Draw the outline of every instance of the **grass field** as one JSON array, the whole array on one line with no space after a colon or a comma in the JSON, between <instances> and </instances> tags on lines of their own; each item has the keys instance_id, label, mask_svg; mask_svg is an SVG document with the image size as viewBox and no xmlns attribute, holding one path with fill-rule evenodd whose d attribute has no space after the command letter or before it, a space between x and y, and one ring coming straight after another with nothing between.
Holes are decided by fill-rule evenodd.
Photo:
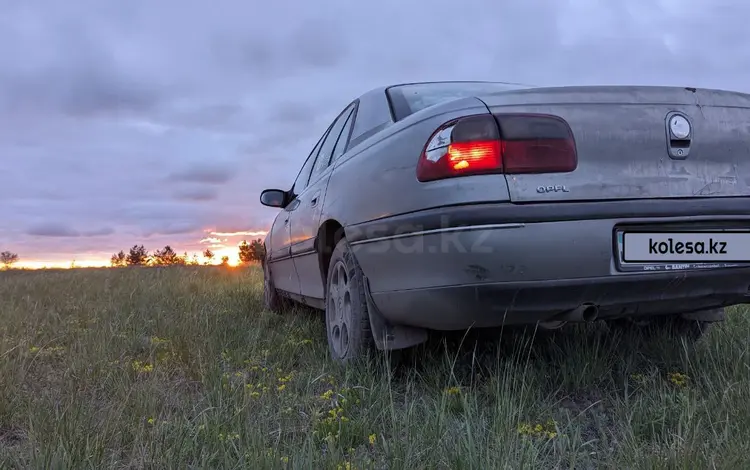
<instances>
[{"instance_id":1,"label":"grass field","mask_svg":"<svg viewBox=\"0 0 750 470\"><path fill-rule=\"evenodd\" d=\"M409 468L696 468L750 468L750 371L748 358L750 322L744 309L737 309L695 349L665 337L650 339L610 334L604 325L566 328L553 336L509 331L461 341L461 336L439 336L416 350L394 371L381 359L346 369L329 362L322 316L305 310L278 317L262 310L262 276L259 270L201 267L10 272L0 273L0 466L4 468Z\"/></svg>"}]
</instances>

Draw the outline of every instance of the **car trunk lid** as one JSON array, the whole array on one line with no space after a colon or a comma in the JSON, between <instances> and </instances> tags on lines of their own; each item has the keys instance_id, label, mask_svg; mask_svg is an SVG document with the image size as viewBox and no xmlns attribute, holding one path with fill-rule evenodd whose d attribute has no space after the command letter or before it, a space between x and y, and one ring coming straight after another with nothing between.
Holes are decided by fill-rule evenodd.
<instances>
[{"instance_id":1,"label":"car trunk lid","mask_svg":"<svg viewBox=\"0 0 750 470\"><path fill-rule=\"evenodd\" d=\"M725 91L674 87L642 87L606 86L589 87L538 88L504 92L481 96L493 114L512 113L535 113L559 116L569 124L575 139L578 160L577 169L568 173L526 174L506 175L512 202L537 202L656 198L692 198L750 196L750 95ZM688 140L677 140L670 134L668 120L675 115L685 116L692 129Z\"/></svg>"}]
</instances>

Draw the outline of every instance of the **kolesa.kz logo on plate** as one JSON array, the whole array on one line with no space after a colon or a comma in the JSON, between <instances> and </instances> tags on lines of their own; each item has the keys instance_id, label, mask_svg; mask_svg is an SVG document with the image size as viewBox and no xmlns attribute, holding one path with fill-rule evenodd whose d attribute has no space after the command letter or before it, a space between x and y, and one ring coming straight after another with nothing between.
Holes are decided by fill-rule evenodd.
<instances>
[{"instance_id":1,"label":"kolesa.kz logo on plate","mask_svg":"<svg viewBox=\"0 0 750 470\"><path fill-rule=\"evenodd\" d=\"M692 232L688 233L680 232L652 233L624 233L623 244L623 261L631 263L652 262L750 262L750 232L719 232Z\"/></svg>"}]
</instances>

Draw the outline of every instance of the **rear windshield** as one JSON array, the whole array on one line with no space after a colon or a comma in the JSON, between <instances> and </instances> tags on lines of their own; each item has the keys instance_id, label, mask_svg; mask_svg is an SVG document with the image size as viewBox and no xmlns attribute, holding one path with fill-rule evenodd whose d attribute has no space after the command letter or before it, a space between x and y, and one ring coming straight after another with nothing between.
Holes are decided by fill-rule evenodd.
<instances>
[{"instance_id":1,"label":"rear windshield","mask_svg":"<svg viewBox=\"0 0 750 470\"><path fill-rule=\"evenodd\" d=\"M418 111L442 102L476 95L531 88L527 85L501 83L495 82L438 82L434 83L423 83L400 85L387 88L387 94L394 112L396 120L400 120Z\"/></svg>"}]
</instances>

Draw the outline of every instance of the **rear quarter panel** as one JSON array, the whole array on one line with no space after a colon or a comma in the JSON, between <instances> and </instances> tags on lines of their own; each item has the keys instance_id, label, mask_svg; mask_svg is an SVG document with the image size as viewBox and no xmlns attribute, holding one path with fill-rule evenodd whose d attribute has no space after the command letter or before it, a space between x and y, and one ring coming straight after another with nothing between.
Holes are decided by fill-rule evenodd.
<instances>
[{"instance_id":1,"label":"rear quarter panel","mask_svg":"<svg viewBox=\"0 0 750 470\"><path fill-rule=\"evenodd\" d=\"M420 111L396 123L380 133L358 144L337 161L328 188L323 215L325 220L334 219L346 228L347 237L351 238L354 225L405 213L444 206L489 201L509 201L508 187L503 175L489 175L465 177L422 183L416 179L416 167L419 157L432 133L445 122L463 116L489 113L488 109L479 99L467 98L446 103Z\"/></svg>"}]
</instances>

